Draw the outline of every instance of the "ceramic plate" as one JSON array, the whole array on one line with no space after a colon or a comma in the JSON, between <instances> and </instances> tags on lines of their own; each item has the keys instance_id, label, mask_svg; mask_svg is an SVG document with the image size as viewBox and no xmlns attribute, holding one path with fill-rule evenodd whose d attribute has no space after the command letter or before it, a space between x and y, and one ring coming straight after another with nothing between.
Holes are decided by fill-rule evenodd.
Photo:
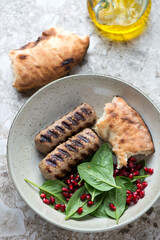
<instances>
[{"instance_id":1,"label":"ceramic plate","mask_svg":"<svg viewBox=\"0 0 160 240\"><path fill-rule=\"evenodd\" d=\"M160 112L147 96L134 87L120 80L105 76L93 75L76 75L63 78L49 84L37 91L24 105L17 114L10 130L8 141L8 162L10 174L19 193L25 202L39 215L46 220L58 226L69 230L87 232L92 232L105 231L121 227L131 222L139 217L147 211L159 196L160 184L160 135ZM148 126L152 135L156 151L151 156L147 157L147 166L154 168L155 171L153 175L147 179L149 185L146 189L146 196L135 205L129 208L120 219L118 226L116 221L108 218L87 218L83 220L64 220L64 215L44 204L40 198L37 190L23 180L26 178L39 185L45 181L42 176L37 165L45 157L36 150L34 142L34 138L36 134L54 121L70 111L75 107L84 102L90 104L96 111L99 116L102 114L105 103L110 102L115 95L121 96L134 108L140 113Z\"/></svg>"}]
</instances>

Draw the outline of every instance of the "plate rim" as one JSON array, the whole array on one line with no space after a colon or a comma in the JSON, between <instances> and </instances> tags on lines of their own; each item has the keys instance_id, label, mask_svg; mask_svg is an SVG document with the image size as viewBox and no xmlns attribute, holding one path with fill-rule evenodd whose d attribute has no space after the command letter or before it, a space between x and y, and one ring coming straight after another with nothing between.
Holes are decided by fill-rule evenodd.
<instances>
[{"instance_id":1,"label":"plate rim","mask_svg":"<svg viewBox=\"0 0 160 240\"><path fill-rule=\"evenodd\" d=\"M20 196L27 205L39 216L46 221L56 226L70 231L87 233L105 232L119 229L132 222L136 220L148 211L152 206L158 199L160 196L160 192L158 193L157 194L156 198L149 204L147 208L146 208L140 213L132 219L118 225L113 226L108 229L103 229L105 228L99 229L78 229L74 227L66 226L59 224L55 221L54 222L47 218L39 212L39 211L32 207L32 204L26 199L18 188L18 186L14 178L10 163L9 156L9 154L10 140L13 129L17 119L25 107L36 95L40 94L40 92L54 84L61 81L66 81L72 79L70 78L89 77L91 76L96 77L109 78L110 80L120 82L125 84L137 91L145 97L154 107L158 112L160 116L160 110L158 107L148 95L137 87L130 83L126 81L119 78L103 74L73 74L75 75L71 75L60 78L42 87L26 100L26 101L20 108L17 112L13 120L9 130L7 141L7 149L6 153L7 161L8 168L11 179L16 189Z\"/></svg>"}]
</instances>

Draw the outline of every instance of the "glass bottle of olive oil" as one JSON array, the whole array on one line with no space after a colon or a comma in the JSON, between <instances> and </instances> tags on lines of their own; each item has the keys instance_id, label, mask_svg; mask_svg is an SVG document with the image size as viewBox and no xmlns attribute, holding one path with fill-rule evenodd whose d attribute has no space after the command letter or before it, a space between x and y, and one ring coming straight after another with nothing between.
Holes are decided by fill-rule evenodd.
<instances>
[{"instance_id":1,"label":"glass bottle of olive oil","mask_svg":"<svg viewBox=\"0 0 160 240\"><path fill-rule=\"evenodd\" d=\"M105 32L106 36L112 39L112 40L125 41L133 38L136 37L141 34L144 30L146 26L146 22L148 18L151 8L151 0L87 0L88 10L91 18L95 25Z\"/></svg>"}]
</instances>

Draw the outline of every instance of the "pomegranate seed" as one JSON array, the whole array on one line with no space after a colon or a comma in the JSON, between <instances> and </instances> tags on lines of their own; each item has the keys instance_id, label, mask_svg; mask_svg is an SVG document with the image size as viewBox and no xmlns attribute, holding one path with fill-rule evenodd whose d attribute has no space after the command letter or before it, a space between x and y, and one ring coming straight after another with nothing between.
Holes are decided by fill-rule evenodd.
<instances>
[{"instance_id":1,"label":"pomegranate seed","mask_svg":"<svg viewBox=\"0 0 160 240\"><path fill-rule=\"evenodd\" d=\"M80 216L82 214L83 210L83 208L81 206L80 208L78 208L77 212Z\"/></svg>"},{"instance_id":2,"label":"pomegranate seed","mask_svg":"<svg viewBox=\"0 0 160 240\"><path fill-rule=\"evenodd\" d=\"M66 207L66 205L65 204L61 204L61 211L64 212Z\"/></svg>"},{"instance_id":3,"label":"pomegranate seed","mask_svg":"<svg viewBox=\"0 0 160 240\"><path fill-rule=\"evenodd\" d=\"M150 170L146 167L142 168L144 169L144 171L148 173L148 170Z\"/></svg>"},{"instance_id":4,"label":"pomegranate seed","mask_svg":"<svg viewBox=\"0 0 160 240\"><path fill-rule=\"evenodd\" d=\"M133 178L133 174L131 172L128 177L132 180Z\"/></svg>"},{"instance_id":5,"label":"pomegranate seed","mask_svg":"<svg viewBox=\"0 0 160 240\"><path fill-rule=\"evenodd\" d=\"M133 198L133 201L137 199L137 192L133 192L133 196L132 194Z\"/></svg>"},{"instance_id":6,"label":"pomegranate seed","mask_svg":"<svg viewBox=\"0 0 160 240\"><path fill-rule=\"evenodd\" d=\"M147 187L148 185L149 184L145 181L143 182L142 183L143 189Z\"/></svg>"},{"instance_id":7,"label":"pomegranate seed","mask_svg":"<svg viewBox=\"0 0 160 240\"><path fill-rule=\"evenodd\" d=\"M135 171L135 168L131 168L130 171L132 173L136 172Z\"/></svg>"},{"instance_id":8,"label":"pomegranate seed","mask_svg":"<svg viewBox=\"0 0 160 240\"><path fill-rule=\"evenodd\" d=\"M91 195L89 194L87 194L86 197L87 200L90 200L91 199Z\"/></svg>"},{"instance_id":9,"label":"pomegranate seed","mask_svg":"<svg viewBox=\"0 0 160 240\"><path fill-rule=\"evenodd\" d=\"M45 193L41 193L41 195L40 195L42 199L45 198L46 198L46 194Z\"/></svg>"},{"instance_id":10,"label":"pomegranate seed","mask_svg":"<svg viewBox=\"0 0 160 240\"><path fill-rule=\"evenodd\" d=\"M66 201L69 202L70 198L66 198Z\"/></svg>"},{"instance_id":11,"label":"pomegranate seed","mask_svg":"<svg viewBox=\"0 0 160 240\"><path fill-rule=\"evenodd\" d=\"M71 182L70 179L66 179L66 181L65 181L68 186Z\"/></svg>"},{"instance_id":12,"label":"pomegranate seed","mask_svg":"<svg viewBox=\"0 0 160 240\"><path fill-rule=\"evenodd\" d=\"M127 194L131 194L133 193L129 190L127 190L126 192Z\"/></svg>"},{"instance_id":13,"label":"pomegranate seed","mask_svg":"<svg viewBox=\"0 0 160 240\"><path fill-rule=\"evenodd\" d=\"M94 203L93 201L88 201L87 204L88 207L90 207L95 204Z\"/></svg>"},{"instance_id":14,"label":"pomegranate seed","mask_svg":"<svg viewBox=\"0 0 160 240\"><path fill-rule=\"evenodd\" d=\"M154 169L153 168L149 168L148 170L148 174L152 175L154 171Z\"/></svg>"},{"instance_id":15,"label":"pomegranate seed","mask_svg":"<svg viewBox=\"0 0 160 240\"><path fill-rule=\"evenodd\" d=\"M79 185L78 184L75 180L71 180L71 183L75 186Z\"/></svg>"},{"instance_id":16,"label":"pomegranate seed","mask_svg":"<svg viewBox=\"0 0 160 240\"><path fill-rule=\"evenodd\" d=\"M69 197L69 193L68 192L64 192L62 193L65 198L68 198Z\"/></svg>"},{"instance_id":17,"label":"pomegranate seed","mask_svg":"<svg viewBox=\"0 0 160 240\"><path fill-rule=\"evenodd\" d=\"M139 175L139 171L135 171L133 174L133 176L138 176Z\"/></svg>"},{"instance_id":18,"label":"pomegranate seed","mask_svg":"<svg viewBox=\"0 0 160 240\"><path fill-rule=\"evenodd\" d=\"M43 203L47 204L48 206L50 203L49 199L45 198L43 198Z\"/></svg>"},{"instance_id":19,"label":"pomegranate seed","mask_svg":"<svg viewBox=\"0 0 160 240\"><path fill-rule=\"evenodd\" d=\"M115 175L118 175L119 174L119 170L117 168L114 172Z\"/></svg>"},{"instance_id":20,"label":"pomegranate seed","mask_svg":"<svg viewBox=\"0 0 160 240\"><path fill-rule=\"evenodd\" d=\"M70 175L70 179L73 180L74 179L74 175L72 175L74 174Z\"/></svg>"},{"instance_id":21,"label":"pomegranate seed","mask_svg":"<svg viewBox=\"0 0 160 240\"><path fill-rule=\"evenodd\" d=\"M73 185L71 184L70 183L69 188L72 192L74 189Z\"/></svg>"},{"instance_id":22,"label":"pomegranate seed","mask_svg":"<svg viewBox=\"0 0 160 240\"><path fill-rule=\"evenodd\" d=\"M79 189L82 185L80 182L78 185Z\"/></svg>"},{"instance_id":23,"label":"pomegranate seed","mask_svg":"<svg viewBox=\"0 0 160 240\"><path fill-rule=\"evenodd\" d=\"M130 193L127 197L128 202L129 201L133 199L133 195L131 194Z\"/></svg>"},{"instance_id":24,"label":"pomegranate seed","mask_svg":"<svg viewBox=\"0 0 160 240\"><path fill-rule=\"evenodd\" d=\"M69 197L71 198L73 194L74 193L69 193Z\"/></svg>"},{"instance_id":25,"label":"pomegranate seed","mask_svg":"<svg viewBox=\"0 0 160 240\"><path fill-rule=\"evenodd\" d=\"M52 195L50 198L50 203L53 205L55 203L55 199Z\"/></svg>"},{"instance_id":26,"label":"pomegranate seed","mask_svg":"<svg viewBox=\"0 0 160 240\"><path fill-rule=\"evenodd\" d=\"M140 179L137 179L136 182L136 184L141 183Z\"/></svg>"},{"instance_id":27,"label":"pomegranate seed","mask_svg":"<svg viewBox=\"0 0 160 240\"><path fill-rule=\"evenodd\" d=\"M81 200L83 201L87 200L86 199L87 194L82 194L80 197Z\"/></svg>"},{"instance_id":28,"label":"pomegranate seed","mask_svg":"<svg viewBox=\"0 0 160 240\"><path fill-rule=\"evenodd\" d=\"M69 188L65 187L62 187L62 191L65 192L69 192Z\"/></svg>"},{"instance_id":29,"label":"pomegranate seed","mask_svg":"<svg viewBox=\"0 0 160 240\"><path fill-rule=\"evenodd\" d=\"M135 204L139 201L138 200L137 198L133 200L133 204Z\"/></svg>"},{"instance_id":30,"label":"pomegranate seed","mask_svg":"<svg viewBox=\"0 0 160 240\"><path fill-rule=\"evenodd\" d=\"M109 206L109 207L112 211L116 211L116 208L114 204L110 203Z\"/></svg>"},{"instance_id":31,"label":"pomegranate seed","mask_svg":"<svg viewBox=\"0 0 160 240\"><path fill-rule=\"evenodd\" d=\"M75 179L77 182L80 180L80 176L78 174Z\"/></svg>"},{"instance_id":32,"label":"pomegranate seed","mask_svg":"<svg viewBox=\"0 0 160 240\"><path fill-rule=\"evenodd\" d=\"M139 194L139 196L141 199L145 196L145 192L143 191L142 190Z\"/></svg>"},{"instance_id":33,"label":"pomegranate seed","mask_svg":"<svg viewBox=\"0 0 160 240\"><path fill-rule=\"evenodd\" d=\"M142 190L143 188L142 184L138 183L137 186L138 189Z\"/></svg>"},{"instance_id":34,"label":"pomegranate seed","mask_svg":"<svg viewBox=\"0 0 160 240\"><path fill-rule=\"evenodd\" d=\"M132 203L130 200L126 199L127 206L128 204L130 206Z\"/></svg>"},{"instance_id":35,"label":"pomegranate seed","mask_svg":"<svg viewBox=\"0 0 160 240\"><path fill-rule=\"evenodd\" d=\"M55 204L54 208L56 209L54 210L59 210L61 206L61 204Z\"/></svg>"},{"instance_id":36,"label":"pomegranate seed","mask_svg":"<svg viewBox=\"0 0 160 240\"><path fill-rule=\"evenodd\" d=\"M136 169L137 170L141 170L142 168L142 164L137 164Z\"/></svg>"},{"instance_id":37,"label":"pomegranate seed","mask_svg":"<svg viewBox=\"0 0 160 240\"><path fill-rule=\"evenodd\" d=\"M129 159L129 161L133 162L137 162L137 159L136 158L131 156Z\"/></svg>"},{"instance_id":38,"label":"pomegranate seed","mask_svg":"<svg viewBox=\"0 0 160 240\"><path fill-rule=\"evenodd\" d=\"M141 190L139 189L136 190L136 191L138 195L140 194Z\"/></svg>"}]
</instances>

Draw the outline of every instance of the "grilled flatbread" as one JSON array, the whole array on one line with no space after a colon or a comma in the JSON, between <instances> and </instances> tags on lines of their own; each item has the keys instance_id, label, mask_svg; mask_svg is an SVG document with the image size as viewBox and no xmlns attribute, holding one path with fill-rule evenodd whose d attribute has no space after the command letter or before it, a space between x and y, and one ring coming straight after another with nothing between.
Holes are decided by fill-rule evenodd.
<instances>
[{"instance_id":1,"label":"grilled flatbread","mask_svg":"<svg viewBox=\"0 0 160 240\"><path fill-rule=\"evenodd\" d=\"M140 115L132 108L120 97L114 97L112 103L107 103L105 106L103 115L97 122L96 126L96 130L98 134L103 140L107 141L111 144L113 152L117 155L118 168L126 166L128 158L131 156L141 154L148 155L154 152L154 146L149 130Z\"/></svg>"},{"instance_id":2,"label":"grilled flatbread","mask_svg":"<svg viewBox=\"0 0 160 240\"><path fill-rule=\"evenodd\" d=\"M21 91L33 88L38 88L50 82L68 74L68 73L74 66L82 61L85 55L89 45L89 36L80 37L72 33L64 31L60 29L51 28L42 33L42 36L38 38L35 42L31 42L17 50L11 50L9 53L12 63L13 71L15 75L15 78L13 86L17 88L18 91Z\"/></svg>"}]
</instances>

